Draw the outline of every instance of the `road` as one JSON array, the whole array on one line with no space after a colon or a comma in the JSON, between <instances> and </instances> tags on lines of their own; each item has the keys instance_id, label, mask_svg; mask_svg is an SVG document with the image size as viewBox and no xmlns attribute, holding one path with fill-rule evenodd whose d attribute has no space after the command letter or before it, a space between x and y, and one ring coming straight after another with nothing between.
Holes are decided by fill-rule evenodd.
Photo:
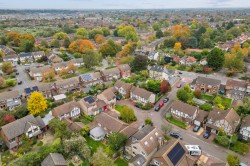
<instances>
[{"instance_id":1,"label":"road","mask_svg":"<svg viewBox=\"0 0 250 166\"><path fill-rule=\"evenodd\" d=\"M210 158L212 160L216 162L225 162L228 153L235 153L230 150L218 146L211 141L203 138L202 135L198 135L191 130L185 130L173 125L173 131L177 131L178 132L182 135L184 144L198 145L200 146L204 154ZM166 121L165 118L166 113L168 112L172 103L176 98L176 93L178 89L177 89L175 85L181 83L181 84L185 84L186 83L181 80L180 82L176 82L172 89L172 91L161 99L156 105L160 102L167 96L170 100L161 108L159 112L156 112L152 109L148 111L144 111L138 108L133 106L129 100L118 101L117 103L123 105L128 105L134 109L138 120L140 123L144 123L145 118L149 118L153 121L154 126L160 129L163 124L167 124L170 123ZM242 162L246 163L250 163L250 158L248 157L240 156ZM183 79L185 80L188 76L183 73Z\"/></svg>"}]
</instances>

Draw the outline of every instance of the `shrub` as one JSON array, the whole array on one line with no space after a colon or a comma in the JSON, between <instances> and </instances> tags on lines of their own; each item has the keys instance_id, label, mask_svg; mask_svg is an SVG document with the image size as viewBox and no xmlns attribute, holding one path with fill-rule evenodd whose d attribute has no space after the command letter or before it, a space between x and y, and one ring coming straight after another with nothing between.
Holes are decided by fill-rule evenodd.
<instances>
[{"instance_id":1,"label":"shrub","mask_svg":"<svg viewBox=\"0 0 250 166\"><path fill-rule=\"evenodd\" d=\"M40 142L36 145L38 146L42 146L43 144L43 142L42 141L38 141Z\"/></svg>"},{"instance_id":2,"label":"shrub","mask_svg":"<svg viewBox=\"0 0 250 166\"><path fill-rule=\"evenodd\" d=\"M205 111L211 111L212 109L212 105L211 105L207 103L203 104L200 106L200 110L201 109Z\"/></svg>"},{"instance_id":3,"label":"shrub","mask_svg":"<svg viewBox=\"0 0 250 166\"><path fill-rule=\"evenodd\" d=\"M202 97L201 92L202 91L197 90L193 92L194 96L199 99Z\"/></svg>"},{"instance_id":4,"label":"shrub","mask_svg":"<svg viewBox=\"0 0 250 166\"><path fill-rule=\"evenodd\" d=\"M151 119L150 118L146 118L145 120L145 124L148 125L154 126L153 125L153 123Z\"/></svg>"},{"instance_id":5,"label":"shrub","mask_svg":"<svg viewBox=\"0 0 250 166\"><path fill-rule=\"evenodd\" d=\"M6 80L6 84L8 87L12 87L16 85L16 81L14 80Z\"/></svg>"}]
</instances>

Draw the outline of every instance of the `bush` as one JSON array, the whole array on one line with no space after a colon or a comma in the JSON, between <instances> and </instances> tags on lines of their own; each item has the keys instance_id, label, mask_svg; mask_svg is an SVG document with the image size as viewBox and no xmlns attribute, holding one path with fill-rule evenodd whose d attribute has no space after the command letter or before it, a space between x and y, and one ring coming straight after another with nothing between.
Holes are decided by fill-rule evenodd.
<instances>
[{"instance_id":1,"label":"bush","mask_svg":"<svg viewBox=\"0 0 250 166\"><path fill-rule=\"evenodd\" d=\"M246 144L238 141L230 147L230 149L242 155L246 155L245 154L249 153L249 148L248 144Z\"/></svg>"},{"instance_id":2,"label":"bush","mask_svg":"<svg viewBox=\"0 0 250 166\"><path fill-rule=\"evenodd\" d=\"M230 142L229 138L225 135L219 136L221 135L216 135L214 139L214 142L222 146L227 147L228 147Z\"/></svg>"},{"instance_id":3,"label":"bush","mask_svg":"<svg viewBox=\"0 0 250 166\"><path fill-rule=\"evenodd\" d=\"M16 81L14 80L6 80L6 84L8 87L12 87L16 85Z\"/></svg>"},{"instance_id":4,"label":"bush","mask_svg":"<svg viewBox=\"0 0 250 166\"><path fill-rule=\"evenodd\" d=\"M203 104L200 106L200 110L201 109L205 111L211 111L212 109L212 105L211 105L207 103Z\"/></svg>"},{"instance_id":5,"label":"bush","mask_svg":"<svg viewBox=\"0 0 250 166\"><path fill-rule=\"evenodd\" d=\"M153 125L153 123L151 119L150 118L146 118L145 120L145 124L148 125L154 126Z\"/></svg>"},{"instance_id":6,"label":"bush","mask_svg":"<svg viewBox=\"0 0 250 166\"><path fill-rule=\"evenodd\" d=\"M36 145L38 146L42 146L43 144L43 142L42 141L38 141L40 142Z\"/></svg>"}]
</instances>

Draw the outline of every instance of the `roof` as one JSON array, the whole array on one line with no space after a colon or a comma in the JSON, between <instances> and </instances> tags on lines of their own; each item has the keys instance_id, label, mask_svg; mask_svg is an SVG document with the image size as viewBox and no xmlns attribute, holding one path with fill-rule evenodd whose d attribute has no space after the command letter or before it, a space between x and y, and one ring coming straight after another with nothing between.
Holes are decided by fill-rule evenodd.
<instances>
[{"instance_id":1,"label":"roof","mask_svg":"<svg viewBox=\"0 0 250 166\"><path fill-rule=\"evenodd\" d=\"M66 95L64 94L58 94L60 95L53 96L53 97L55 101L59 100L66 99Z\"/></svg>"},{"instance_id":2,"label":"roof","mask_svg":"<svg viewBox=\"0 0 250 166\"><path fill-rule=\"evenodd\" d=\"M198 84L205 84L215 86L219 86L221 84L221 80L214 79L206 77L202 77L198 76L195 80L195 83Z\"/></svg>"},{"instance_id":3,"label":"roof","mask_svg":"<svg viewBox=\"0 0 250 166\"><path fill-rule=\"evenodd\" d=\"M75 63L83 63L83 59L81 58L76 58L78 59L74 59L70 60L70 62Z\"/></svg>"},{"instance_id":4,"label":"roof","mask_svg":"<svg viewBox=\"0 0 250 166\"><path fill-rule=\"evenodd\" d=\"M35 73L41 73L48 69L50 69L50 66L44 66L42 67L34 67L30 68L30 72Z\"/></svg>"},{"instance_id":5,"label":"roof","mask_svg":"<svg viewBox=\"0 0 250 166\"><path fill-rule=\"evenodd\" d=\"M195 119L200 122L203 122L207 116L208 116L209 112L201 110L199 110L199 112L196 118Z\"/></svg>"},{"instance_id":6,"label":"roof","mask_svg":"<svg viewBox=\"0 0 250 166\"><path fill-rule=\"evenodd\" d=\"M121 71L125 72L131 70L130 66L127 64L122 64L124 65L119 65L118 67Z\"/></svg>"},{"instance_id":7,"label":"roof","mask_svg":"<svg viewBox=\"0 0 250 166\"><path fill-rule=\"evenodd\" d=\"M0 101L3 100L11 99L16 98L20 97L19 96L19 91L17 90L13 90L15 91L1 92L0 95Z\"/></svg>"},{"instance_id":8,"label":"roof","mask_svg":"<svg viewBox=\"0 0 250 166\"><path fill-rule=\"evenodd\" d=\"M151 67L150 70L158 72L162 72L161 73L163 72L167 74L173 74L174 72L175 71L166 68L163 66L155 65Z\"/></svg>"},{"instance_id":9,"label":"roof","mask_svg":"<svg viewBox=\"0 0 250 166\"><path fill-rule=\"evenodd\" d=\"M80 108L80 106L78 102L72 101L70 102L69 102L54 108L52 112L53 115L57 117L63 115L72 111L75 107Z\"/></svg>"},{"instance_id":10,"label":"roof","mask_svg":"<svg viewBox=\"0 0 250 166\"><path fill-rule=\"evenodd\" d=\"M242 123L241 127L250 127L250 115L246 116L242 121Z\"/></svg>"},{"instance_id":11,"label":"roof","mask_svg":"<svg viewBox=\"0 0 250 166\"><path fill-rule=\"evenodd\" d=\"M97 138L101 136L105 136L106 133L104 129L103 128L98 126L99 127L96 127L91 130L90 129L90 134L93 136Z\"/></svg>"},{"instance_id":12,"label":"roof","mask_svg":"<svg viewBox=\"0 0 250 166\"><path fill-rule=\"evenodd\" d=\"M133 94L141 97L146 99L150 99L149 98L153 93L141 88L135 87L133 86L131 90L131 94L132 92Z\"/></svg>"},{"instance_id":13,"label":"roof","mask_svg":"<svg viewBox=\"0 0 250 166\"><path fill-rule=\"evenodd\" d=\"M247 83L245 81L241 81L231 79L227 80L225 89L226 88L227 89L234 89L236 87L243 88L247 88Z\"/></svg>"},{"instance_id":14,"label":"roof","mask_svg":"<svg viewBox=\"0 0 250 166\"><path fill-rule=\"evenodd\" d=\"M93 73L89 73L78 76L81 77L82 80L87 82L90 81L97 79L100 79L101 77L100 72L97 72Z\"/></svg>"},{"instance_id":15,"label":"roof","mask_svg":"<svg viewBox=\"0 0 250 166\"><path fill-rule=\"evenodd\" d=\"M118 88L123 88L125 90L130 90L132 87L132 85L128 83L123 82L119 80L118 80L115 84L114 86Z\"/></svg>"},{"instance_id":16,"label":"roof","mask_svg":"<svg viewBox=\"0 0 250 166\"><path fill-rule=\"evenodd\" d=\"M41 166L67 166L68 164L62 155L58 153L51 153L42 161Z\"/></svg>"},{"instance_id":17,"label":"roof","mask_svg":"<svg viewBox=\"0 0 250 166\"><path fill-rule=\"evenodd\" d=\"M45 54L45 52L43 51L39 51L37 52L32 52L32 54L33 56L40 55L44 56Z\"/></svg>"},{"instance_id":18,"label":"roof","mask_svg":"<svg viewBox=\"0 0 250 166\"><path fill-rule=\"evenodd\" d=\"M103 75L106 76L114 74L120 74L120 70L116 67L115 68L107 69L102 71Z\"/></svg>"},{"instance_id":19,"label":"roof","mask_svg":"<svg viewBox=\"0 0 250 166\"><path fill-rule=\"evenodd\" d=\"M20 52L19 57L32 57L32 55L29 51L29 53L21 53Z\"/></svg>"},{"instance_id":20,"label":"roof","mask_svg":"<svg viewBox=\"0 0 250 166\"><path fill-rule=\"evenodd\" d=\"M133 163L134 166L143 166L146 161L147 161L144 157L143 155L139 154L137 154L137 155L129 160L129 163Z\"/></svg>"},{"instance_id":21,"label":"roof","mask_svg":"<svg viewBox=\"0 0 250 166\"><path fill-rule=\"evenodd\" d=\"M191 56L189 56L185 59L188 61L190 61L195 62L196 60L197 59Z\"/></svg>"},{"instance_id":22,"label":"roof","mask_svg":"<svg viewBox=\"0 0 250 166\"><path fill-rule=\"evenodd\" d=\"M3 126L2 127L2 131L3 131L5 135L8 139L9 140L18 136L21 135L26 132L30 125L35 124L33 125L37 125L42 128L42 127L46 125L44 123L40 121L38 123L38 119L36 118L32 115L28 115L24 117L8 124Z\"/></svg>"},{"instance_id":23,"label":"roof","mask_svg":"<svg viewBox=\"0 0 250 166\"><path fill-rule=\"evenodd\" d=\"M66 79L58 81L56 81L56 85L57 87L69 85L74 84L78 84L79 83L79 79L77 77L73 77L73 78Z\"/></svg>"},{"instance_id":24,"label":"roof","mask_svg":"<svg viewBox=\"0 0 250 166\"><path fill-rule=\"evenodd\" d=\"M69 62L60 62L62 63L57 63L53 64L53 67L67 67Z\"/></svg>"},{"instance_id":25,"label":"roof","mask_svg":"<svg viewBox=\"0 0 250 166\"><path fill-rule=\"evenodd\" d=\"M101 94L109 101L113 99L114 97L115 99L115 95L116 96L110 88L105 90L101 93Z\"/></svg>"},{"instance_id":26,"label":"roof","mask_svg":"<svg viewBox=\"0 0 250 166\"><path fill-rule=\"evenodd\" d=\"M137 140L141 140L146 137L149 133L155 129L156 128L150 125L147 125L133 135L133 137L137 139Z\"/></svg>"},{"instance_id":27,"label":"roof","mask_svg":"<svg viewBox=\"0 0 250 166\"><path fill-rule=\"evenodd\" d=\"M100 123L101 127L105 128L110 131L114 132L118 132L125 128L125 127L129 125L123 122L117 118L115 118L111 116L106 113L103 112L101 113L95 117L94 121L98 126Z\"/></svg>"},{"instance_id":28,"label":"roof","mask_svg":"<svg viewBox=\"0 0 250 166\"><path fill-rule=\"evenodd\" d=\"M187 104L178 100L176 102L175 100L172 104L172 108L181 112L188 114L189 116L193 116L197 110L197 107Z\"/></svg>"},{"instance_id":29,"label":"roof","mask_svg":"<svg viewBox=\"0 0 250 166\"><path fill-rule=\"evenodd\" d=\"M25 88L24 91L26 94L30 94L36 91L39 91L38 86L33 86L35 87Z\"/></svg>"},{"instance_id":30,"label":"roof","mask_svg":"<svg viewBox=\"0 0 250 166\"><path fill-rule=\"evenodd\" d=\"M126 138L129 138L135 134L135 133L139 131L139 129L138 129L140 125L138 124L140 123L135 122L131 124L122 130L121 133L122 133L128 137Z\"/></svg>"}]
</instances>

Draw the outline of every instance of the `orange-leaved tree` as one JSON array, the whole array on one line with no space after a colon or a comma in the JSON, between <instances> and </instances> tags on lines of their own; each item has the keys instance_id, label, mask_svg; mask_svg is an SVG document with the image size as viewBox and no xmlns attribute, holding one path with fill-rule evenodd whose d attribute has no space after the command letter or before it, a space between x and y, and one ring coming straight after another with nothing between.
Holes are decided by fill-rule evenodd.
<instances>
[{"instance_id":1,"label":"orange-leaved tree","mask_svg":"<svg viewBox=\"0 0 250 166\"><path fill-rule=\"evenodd\" d=\"M90 40L85 40L79 39L77 40L72 42L69 46L69 48L70 52L74 53L76 52L80 53L84 53L89 50L93 50L94 48L94 46Z\"/></svg>"}]
</instances>

